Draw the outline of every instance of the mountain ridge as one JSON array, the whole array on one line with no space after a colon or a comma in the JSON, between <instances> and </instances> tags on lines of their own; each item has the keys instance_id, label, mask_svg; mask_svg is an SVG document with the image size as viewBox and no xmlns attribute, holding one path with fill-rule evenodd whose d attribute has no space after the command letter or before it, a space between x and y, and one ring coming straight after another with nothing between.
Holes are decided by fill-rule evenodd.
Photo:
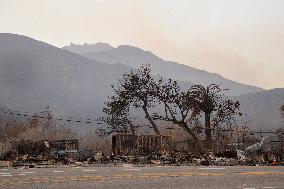
<instances>
[{"instance_id":1,"label":"mountain ridge","mask_svg":"<svg viewBox=\"0 0 284 189\"><path fill-rule=\"evenodd\" d=\"M263 89L252 85L244 84L225 78L219 74L215 73L211 73L204 70L200 70L186 65L171 61L167 61L159 57L150 51L146 51L138 47L127 45L121 45L116 48L106 51L96 52L92 52L80 54L90 59L100 62L112 64L119 63L124 64L133 68L138 68L141 64L150 63L154 75L160 75L167 78L171 78L179 81L190 82L195 84L208 85L215 83L220 85L231 90L227 92L227 95L233 96L237 96L248 93L252 93L260 91L263 91ZM67 46L65 49L70 50ZM83 46L80 47L84 48Z\"/></svg>"},{"instance_id":2,"label":"mountain ridge","mask_svg":"<svg viewBox=\"0 0 284 189\"><path fill-rule=\"evenodd\" d=\"M112 49L115 47L113 47L107 43L98 42L98 43L93 44L89 44L85 43L83 46L85 47L83 48L82 49L82 45L72 43L71 42L69 46L65 46L61 48L70 51L74 53L83 55L84 54L91 52L98 52L107 51Z\"/></svg>"}]
</instances>

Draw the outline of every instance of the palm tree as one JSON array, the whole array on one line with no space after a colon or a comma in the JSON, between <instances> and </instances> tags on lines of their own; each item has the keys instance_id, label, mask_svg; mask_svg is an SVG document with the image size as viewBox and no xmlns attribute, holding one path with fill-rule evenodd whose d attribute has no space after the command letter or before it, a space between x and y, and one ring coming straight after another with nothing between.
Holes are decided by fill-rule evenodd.
<instances>
[{"instance_id":1,"label":"palm tree","mask_svg":"<svg viewBox=\"0 0 284 189\"><path fill-rule=\"evenodd\" d=\"M229 99L225 98L223 93L221 93L222 91L227 89L222 89L216 84L210 84L209 86L205 87L201 85L193 85L189 91L190 97L191 98L196 111L201 113L202 112L204 113L205 123L205 143L208 148L212 147L212 131L211 116L213 112L215 114L214 125L215 126L226 121L229 122L231 121L233 115L237 113L241 115L238 110L239 110L239 102L235 102Z\"/></svg>"}]
</instances>

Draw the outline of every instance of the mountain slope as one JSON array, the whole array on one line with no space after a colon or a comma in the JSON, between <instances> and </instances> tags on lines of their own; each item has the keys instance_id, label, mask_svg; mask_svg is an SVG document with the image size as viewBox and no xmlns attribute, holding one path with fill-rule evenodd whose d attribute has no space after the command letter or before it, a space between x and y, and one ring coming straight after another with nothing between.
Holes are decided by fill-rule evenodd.
<instances>
[{"instance_id":1,"label":"mountain slope","mask_svg":"<svg viewBox=\"0 0 284 189\"><path fill-rule=\"evenodd\" d=\"M90 59L96 60L100 62L113 64L118 63L124 64L131 67L136 68L143 64L147 63L151 64L152 70L155 75L160 75L160 76L186 82L190 82L196 84L208 85L212 83L220 84L224 88L231 89L225 93L231 96L236 96L244 94L258 92L263 90L263 89L253 86L238 83L234 81L229 80L217 74L211 73L201 70L196 69L185 65L176 63L177 62L166 61L160 58L149 51L145 51L136 47L129 46L125 45L122 45L107 51L93 52L89 52L83 55ZM82 46L80 47L83 49L86 47ZM71 49L69 48L65 47L65 49Z\"/></svg>"},{"instance_id":2,"label":"mountain slope","mask_svg":"<svg viewBox=\"0 0 284 189\"><path fill-rule=\"evenodd\" d=\"M284 88L279 88L251 94L242 95L237 99L240 101L241 107L241 111L246 114L248 115L248 125L250 128L265 129L263 128L269 129L273 129L278 128L282 126L283 128L284 124L283 120L284 121L281 117L280 112L280 108L281 104L284 104Z\"/></svg>"},{"instance_id":3,"label":"mountain slope","mask_svg":"<svg viewBox=\"0 0 284 189\"><path fill-rule=\"evenodd\" d=\"M0 98L0 103L12 109L23 111L30 111L35 112L43 110L48 104L55 113L60 115L85 114L90 114L95 115L100 111L107 96L111 94L111 84L115 83L121 76L123 72L127 72L131 69L124 65L119 65L101 64L93 60L90 60L81 56L70 52L27 37L11 34L0 34L0 83L1 87Z\"/></svg>"}]
</instances>

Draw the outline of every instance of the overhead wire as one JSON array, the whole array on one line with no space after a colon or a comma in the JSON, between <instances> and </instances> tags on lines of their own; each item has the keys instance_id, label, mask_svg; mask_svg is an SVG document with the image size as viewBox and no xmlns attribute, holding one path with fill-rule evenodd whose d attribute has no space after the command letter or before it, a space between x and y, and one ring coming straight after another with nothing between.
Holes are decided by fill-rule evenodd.
<instances>
[{"instance_id":1,"label":"overhead wire","mask_svg":"<svg viewBox=\"0 0 284 189\"><path fill-rule=\"evenodd\" d=\"M3 114L19 116L34 118L36 118L45 119L45 118L49 119L48 117L43 116L41 115L37 115L37 113L33 113L23 112L17 110L13 110L15 111L9 109L5 110L0 109L0 110ZM62 121L78 123L85 124L90 124L94 123L101 124L98 122L93 120L96 120L94 119L89 119L91 118L83 119L81 118L77 119L73 119L72 115L67 118L59 117L54 117L50 118L51 119L57 120L58 121Z\"/></svg>"}]
</instances>

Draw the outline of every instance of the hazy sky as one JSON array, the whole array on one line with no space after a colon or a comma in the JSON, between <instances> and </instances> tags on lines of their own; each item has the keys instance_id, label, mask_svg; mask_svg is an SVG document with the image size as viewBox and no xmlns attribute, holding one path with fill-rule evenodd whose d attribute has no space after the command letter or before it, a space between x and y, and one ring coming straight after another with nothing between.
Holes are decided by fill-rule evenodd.
<instances>
[{"instance_id":1,"label":"hazy sky","mask_svg":"<svg viewBox=\"0 0 284 189\"><path fill-rule=\"evenodd\" d=\"M153 52L164 59L171 60L211 72L219 73L225 77L237 81L262 87L267 89L279 87L284 87L284 0L0 0L0 33L5 32L21 34L61 47L70 43L84 43L107 42L114 46L122 44L134 45Z\"/></svg>"}]
</instances>

